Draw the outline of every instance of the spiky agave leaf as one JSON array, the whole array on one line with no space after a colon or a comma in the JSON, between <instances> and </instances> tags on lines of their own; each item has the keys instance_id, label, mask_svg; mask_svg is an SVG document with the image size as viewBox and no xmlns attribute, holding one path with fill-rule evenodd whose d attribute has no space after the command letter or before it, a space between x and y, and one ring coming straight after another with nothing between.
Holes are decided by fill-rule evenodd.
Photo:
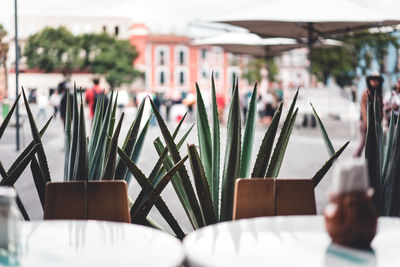
<instances>
[{"instance_id":1,"label":"spiky agave leaf","mask_svg":"<svg viewBox=\"0 0 400 267\"><path fill-rule=\"evenodd\" d=\"M174 173L175 173L180 169L184 167L183 163L188 159L188 156L185 156L185 157L175 164L175 166L170 170L167 173L161 180L154 189L149 195L143 202L140 207L135 213L132 218L132 222L136 222L139 223L145 220L152 207L159 198L159 196L171 179Z\"/></svg>"},{"instance_id":2,"label":"spiky agave leaf","mask_svg":"<svg viewBox=\"0 0 400 267\"><path fill-rule=\"evenodd\" d=\"M50 182L51 181L50 174L47 162L47 160L41 140L40 134L37 127L26 97L26 95L23 88L22 89L22 90L25 106L28 116L30 126L32 135L34 140L36 144L40 144L39 145L37 152L38 160L39 161L40 169L46 182Z\"/></svg>"},{"instance_id":3,"label":"spiky agave leaf","mask_svg":"<svg viewBox=\"0 0 400 267\"><path fill-rule=\"evenodd\" d=\"M64 158L64 181L66 181L69 179L68 172L70 155L71 143L71 122L72 124L71 118L72 120L71 102L69 90L68 88L65 93L67 98L65 123L65 130L64 128L65 134L64 147L65 151Z\"/></svg>"},{"instance_id":4,"label":"spiky agave leaf","mask_svg":"<svg viewBox=\"0 0 400 267\"><path fill-rule=\"evenodd\" d=\"M255 128L256 117L257 93L257 83L255 83L248 109L242 145L240 163L240 172L239 177L244 178L249 177L249 172L252 156Z\"/></svg>"},{"instance_id":5,"label":"spiky agave leaf","mask_svg":"<svg viewBox=\"0 0 400 267\"><path fill-rule=\"evenodd\" d=\"M32 141L17 158L9 169L8 172L8 174L10 174L28 154L33 148L36 144L35 145L35 141ZM50 117L39 133L39 134L41 138L47 129L52 119L52 117Z\"/></svg>"},{"instance_id":6,"label":"spiky agave leaf","mask_svg":"<svg viewBox=\"0 0 400 267\"><path fill-rule=\"evenodd\" d=\"M212 181L210 185L212 189L212 197L214 209L217 218L219 218L219 203L220 199L219 195L220 189L220 180L221 182L220 175L220 132L218 108L216 98L216 91L213 73L211 77L212 87L211 86L212 101Z\"/></svg>"},{"instance_id":7,"label":"spiky agave leaf","mask_svg":"<svg viewBox=\"0 0 400 267\"><path fill-rule=\"evenodd\" d=\"M104 164L106 150L107 134L109 126L112 109L112 101L109 99L106 109L102 123L100 132L100 136L96 145L95 146L95 150L94 154L92 158L89 159L92 161L89 175L89 180L98 180L102 177L102 173ZM114 98L113 97L113 90L111 93L110 99Z\"/></svg>"},{"instance_id":8,"label":"spiky agave leaf","mask_svg":"<svg viewBox=\"0 0 400 267\"><path fill-rule=\"evenodd\" d=\"M144 107L146 98L144 98L141 103L136 114L136 116L130 127L126 136L125 139L122 149L126 154L131 156L137 139L138 138L139 130L143 114ZM128 169L124 163L119 159L118 160L118 161L115 173L115 178L116 180L125 178L128 172Z\"/></svg>"},{"instance_id":9,"label":"spiky agave leaf","mask_svg":"<svg viewBox=\"0 0 400 267\"><path fill-rule=\"evenodd\" d=\"M317 119L317 122L319 126L325 145L330 157L335 153L335 151L329 137L327 132L326 131L321 119L320 118L311 102L310 104L311 106L314 114Z\"/></svg>"},{"instance_id":10,"label":"spiky agave leaf","mask_svg":"<svg viewBox=\"0 0 400 267\"><path fill-rule=\"evenodd\" d=\"M10 120L15 109L16 108L21 95L20 93L15 101L13 105L4 119L0 127L0 141L1 139L3 134Z\"/></svg>"},{"instance_id":11,"label":"spiky agave leaf","mask_svg":"<svg viewBox=\"0 0 400 267\"><path fill-rule=\"evenodd\" d=\"M97 97L100 98L96 101L95 112L93 118L91 134L90 136L88 153L89 159L89 173L91 172L92 166L92 159L94 158L94 154L97 146L99 143L99 139L101 135L101 128L103 121L103 115L105 96L104 92Z\"/></svg>"},{"instance_id":12,"label":"spiky agave leaf","mask_svg":"<svg viewBox=\"0 0 400 267\"><path fill-rule=\"evenodd\" d=\"M266 177L271 178L275 178L278 176L280 169L284 156L286 149L294 124L296 118L295 114L297 115L297 108L295 113L293 114L297 99L299 91L298 89L293 99L286 118L282 127L281 132L278 138L277 144L276 144L267 170Z\"/></svg>"},{"instance_id":13,"label":"spiky agave leaf","mask_svg":"<svg viewBox=\"0 0 400 267\"><path fill-rule=\"evenodd\" d=\"M251 176L252 178L256 178L265 177L265 176L272 151L276 135L279 125L280 118L282 113L283 103L280 104L273 117L267 131L266 132L263 139L258 153L256 159Z\"/></svg>"},{"instance_id":14,"label":"spiky agave leaf","mask_svg":"<svg viewBox=\"0 0 400 267\"><path fill-rule=\"evenodd\" d=\"M79 116L78 134L77 145L75 161L72 179L75 180L81 180L88 181L89 177L88 161L87 140L84 110L82 100L81 100Z\"/></svg>"},{"instance_id":15,"label":"spiky agave leaf","mask_svg":"<svg viewBox=\"0 0 400 267\"><path fill-rule=\"evenodd\" d=\"M38 161L37 163L36 157L33 157L31 161L30 167L32 174L34 182L39 198L41 204L43 209L44 209L45 193L45 191L46 183L41 171L40 172L40 167Z\"/></svg>"},{"instance_id":16,"label":"spiky agave leaf","mask_svg":"<svg viewBox=\"0 0 400 267\"><path fill-rule=\"evenodd\" d=\"M72 106L72 136L70 144L69 156L68 163L69 164L67 174L68 172L68 179L66 180L74 180L75 176L74 173L76 158L78 146L79 123L79 119L78 102L76 85L74 82L74 88Z\"/></svg>"},{"instance_id":17,"label":"spiky agave leaf","mask_svg":"<svg viewBox=\"0 0 400 267\"><path fill-rule=\"evenodd\" d=\"M225 154L223 175L222 180L222 191L221 200L220 221L226 221L232 219L233 204L234 186L235 181L239 175L240 158L241 140L241 129L240 108L238 86L237 83L232 96L230 108L228 117L227 134L227 138Z\"/></svg>"},{"instance_id":18,"label":"spiky agave leaf","mask_svg":"<svg viewBox=\"0 0 400 267\"><path fill-rule=\"evenodd\" d=\"M102 177L102 180L114 180L117 155L117 153L118 139L122 125L122 122L124 117L124 113L122 113L122 114L119 121L113 136L108 150L106 156L105 166Z\"/></svg>"},{"instance_id":19,"label":"spiky agave leaf","mask_svg":"<svg viewBox=\"0 0 400 267\"><path fill-rule=\"evenodd\" d=\"M209 185L212 186L212 142L210 130L206 108L199 88L196 82L197 108L197 127L198 139L200 150L200 154L204 167L205 172Z\"/></svg>"},{"instance_id":20,"label":"spiky agave leaf","mask_svg":"<svg viewBox=\"0 0 400 267\"><path fill-rule=\"evenodd\" d=\"M204 169L196 148L195 145L188 145L188 151L189 159L194 179L197 193L201 207L205 223L208 225L217 223L217 218L215 212L214 214L214 209L212 201L210 189L205 173Z\"/></svg>"},{"instance_id":21,"label":"spiky agave leaf","mask_svg":"<svg viewBox=\"0 0 400 267\"><path fill-rule=\"evenodd\" d=\"M341 154L345 149L350 142L348 141L337 151L329 158L329 160L325 162L325 163L318 172L314 175L312 179L314 182L314 187L316 187L328 171L334 162Z\"/></svg>"},{"instance_id":22,"label":"spiky agave leaf","mask_svg":"<svg viewBox=\"0 0 400 267\"><path fill-rule=\"evenodd\" d=\"M204 223L201 212L200 207L195 194L185 166L183 166L178 172L182 182L183 187L187 196L189 200L190 205L196 218L196 222L199 227L204 226ZM159 112L155 106L152 100L150 99L151 104L159 126L169 151L174 162L176 165L182 159L170 133L166 125Z\"/></svg>"},{"instance_id":23,"label":"spiky agave leaf","mask_svg":"<svg viewBox=\"0 0 400 267\"><path fill-rule=\"evenodd\" d=\"M134 176L142 188L142 192L144 192L146 197L154 190L154 186L150 182L136 165L123 150L118 148L118 153L120 156L123 163L127 165L129 170ZM182 239L185 235L178 223L161 197L161 195L157 201L156 199L155 205L157 209L158 209L160 213L170 226L179 239ZM131 215L133 215L137 209L132 207L131 211ZM141 203L136 199L134 207L136 203Z\"/></svg>"}]
</instances>

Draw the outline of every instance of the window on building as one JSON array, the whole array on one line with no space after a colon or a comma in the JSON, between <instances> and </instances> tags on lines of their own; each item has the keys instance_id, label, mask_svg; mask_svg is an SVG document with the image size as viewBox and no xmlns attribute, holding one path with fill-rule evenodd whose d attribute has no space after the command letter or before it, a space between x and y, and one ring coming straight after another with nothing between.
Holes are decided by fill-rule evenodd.
<instances>
[{"instance_id":1,"label":"window on building","mask_svg":"<svg viewBox=\"0 0 400 267\"><path fill-rule=\"evenodd\" d=\"M201 56L203 60L205 60L207 55L207 50L203 48L201 51L202 56Z\"/></svg>"},{"instance_id":2,"label":"window on building","mask_svg":"<svg viewBox=\"0 0 400 267\"><path fill-rule=\"evenodd\" d=\"M180 73L179 71L179 84L181 85L185 84L185 74L182 70Z\"/></svg>"},{"instance_id":3,"label":"window on building","mask_svg":"<svg viewBox=\"0 0 400 267\"><path fill-rule=\"evenodd\" d=\"M202 78L205 79L207 78L207 72L204 68L202 71Z\"/></svg>"},{"instance_id":4,"label":"window on building","mask_svg":"<svg viewBox=\"0 0 400 267\"><path fill-rule=\"evenodd\" d=\"M119 27L117 26L115 26L114 31L115 36L118 36L119 34Z\"/></svg>"},{"instance_id":5,"label":"window on building","mask_svg":"<svg viewBox=\"0 0 400 267\"><path fill-rule=\"evenodd\" d=\"M219 80L220 76L219 71L215 71L214 74L214 76L215 80Z\"/></svg>"},{"instance_id":6,"label":"window on building","mask_svg":"<svg viewBox=\"0 0 400 267\"><path fill-rule=\"evenodd\" d=\"M161 71L160 74L160 80L159 80L161 85L164 85L165 83L165 75L164 71Z\"/></svg>"},{"instance_id":7,"label":"window on building","mask_svg":"<svg viewBox=\"0 0 400 267\"><path fill-rule=\"evenodd\" d=\"M184 51L179 51L179 64L181 65L185 64L185 55Z\"/></svg>"},{"instance_id":8,"label":"window on building","mask_svg":"<svg viewBox=\"0 0 400 267\"><path fill-rule=\"evenodd\" d=\"M160 59L159 63L160 65L164 65L165 63L165 54L163 50L160 50L159 55L159 59Z\"/></svg>"}]
</instances>

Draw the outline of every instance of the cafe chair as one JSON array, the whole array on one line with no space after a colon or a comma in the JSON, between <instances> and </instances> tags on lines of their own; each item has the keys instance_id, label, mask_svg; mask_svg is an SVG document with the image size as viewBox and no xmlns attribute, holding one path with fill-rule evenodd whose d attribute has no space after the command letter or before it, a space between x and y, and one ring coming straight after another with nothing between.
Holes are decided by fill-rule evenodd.
<instances>
[{"instance_id":1,"label":"cafe chair","mask_svg":"<svg viewBox=\"0 0 400 267\"><path fill-rule=\"evenodd\" d=\"M85 219L95 220L99 220L130 223L129 204L127 189L127 185L125 181L113 181L95 181L51 182L46 184L45 202L44 209L44 220L56 219L87 220Z\"/></svg>"},{"instance_id":2,"label":"cafe chair","mask_svg":"<svg viewBox=\"0 0 400 267\"><path fill-rule=\"evenodd\" d=\"M251 179L237 179L235 185L234 199L233 216L233 220L256 217L268 216L291 215L316 215L316 207L313 181L309 179L294 179L260 178L253 178Z\"/></svg>"}]
</instances>

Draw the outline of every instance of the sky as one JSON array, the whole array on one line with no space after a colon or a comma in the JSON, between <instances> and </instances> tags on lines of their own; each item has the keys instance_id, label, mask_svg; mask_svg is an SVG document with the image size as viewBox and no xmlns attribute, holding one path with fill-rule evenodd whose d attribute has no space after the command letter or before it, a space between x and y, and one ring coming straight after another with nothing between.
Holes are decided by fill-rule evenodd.
<instances>
[{"instance_id":1,"label":"sky","mask_svg":"<svg viewBox=\"0 0 400 267\"><path fill-rule=\"evenodd\" d=\"M202 29L194 25L204 24L198 22L212 19L224 15L231 14L246 9L255 8L259 5L273 0L232 0L228 1L224 0L67 0L18 0L18 15L58 16L119 16L132 18L132 22L143 22L147 24L153 32L162 33L189 34L194 31L201 31ZM400 8L400 0L352 0L350 1L388 13L399 12ZM14 0L0 0L0 24L3 24L10 31L11 22L14 15ZM320 0L323 1L335 1L333 0Z\"/></svg>"}]
</instances>

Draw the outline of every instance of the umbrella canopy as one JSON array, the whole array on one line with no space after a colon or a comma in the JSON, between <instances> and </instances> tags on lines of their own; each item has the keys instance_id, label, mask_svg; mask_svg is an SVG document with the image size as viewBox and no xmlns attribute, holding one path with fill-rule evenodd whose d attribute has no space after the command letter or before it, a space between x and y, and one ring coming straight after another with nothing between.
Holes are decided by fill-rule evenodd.
<instances>
[{"instance_id":1,"label":"umbrella canopy","mask_svg":"<svg viewBox=\"0 0 400 267\"><path fill-rule=\"evenodd\" d=\"M263 39L255 34L240 32L231 32L205 38L196 39L191 43L194 45L204 45L219 46L229 52L236 54L245 54L260 57L275 56L282 52L297 48L306 47L307 45L302 42L299 42L294 39L288 38L267 38ZM341 46L343 43L339 41L329 39L325 40L320 39L315 46Z\"/></svg>"},{"instance_id":2,"label":"umbrella canopy","mask_svg":"<svg viewBox=\"0 0 400 267\"><path fill-rule=\"evenodd\" d=\"M231 16L222 17L216 21L226 23L245 28L252 32L257 34L262 37L273 37L302 38L315 39L318 37L330 37L342 33L375 27L395 25L400 24L399 17L387 16L376 11L345 0L326 1L318 0L277 0L252 9L248 11L238 12Z\"/></svg>"}]
</instances>

